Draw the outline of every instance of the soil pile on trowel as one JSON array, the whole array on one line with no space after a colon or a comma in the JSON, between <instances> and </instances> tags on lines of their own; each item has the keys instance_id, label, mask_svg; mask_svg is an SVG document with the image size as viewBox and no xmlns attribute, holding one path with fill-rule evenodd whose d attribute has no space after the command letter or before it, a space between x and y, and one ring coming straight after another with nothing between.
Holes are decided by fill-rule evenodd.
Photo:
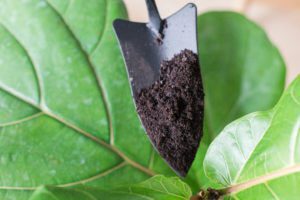
<instances>
[{"instance_id":1,"label":"soil pile on trowel","mask_svg":"<svg viewBox=\"0 0 300 200\"><path fill-rule=\"evenodd\" d=\"M136 100L137 109L144 126L153 143L162 156L170 165L174 169L182 176L186 175L194 159L202 134L202 130L204 114L204 96L199 64L198 60L198 56L189 50L185 50L174 56L171 60L163 62L160 68L160 77L154 84L147 88L140 91Z\"/></svg>"}]
</instances>

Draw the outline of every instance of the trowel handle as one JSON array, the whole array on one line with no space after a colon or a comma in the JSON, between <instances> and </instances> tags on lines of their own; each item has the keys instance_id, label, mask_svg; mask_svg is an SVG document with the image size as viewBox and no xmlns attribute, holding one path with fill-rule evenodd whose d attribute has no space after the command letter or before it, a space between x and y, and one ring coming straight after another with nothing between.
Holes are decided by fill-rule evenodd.
<instances>
[{"instance_id":1,"label":"trowel handle","mask_svg":"<svg viewBox=\"0 0 300 200\"><path fill-rule=\"evenodd\" d=\"M148 10L149 20L150 20L149 24L153 30L156 34L160 34L162 30L163 26L163 22L160 16L156 5L155 0L146 0L146 2Z\"/></svg>"}]
</instances>

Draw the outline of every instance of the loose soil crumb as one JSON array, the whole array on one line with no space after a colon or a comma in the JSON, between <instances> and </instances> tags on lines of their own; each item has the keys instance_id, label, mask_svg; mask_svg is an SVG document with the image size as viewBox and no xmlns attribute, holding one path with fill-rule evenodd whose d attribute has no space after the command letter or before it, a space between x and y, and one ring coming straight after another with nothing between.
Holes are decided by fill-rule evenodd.
<instances>
[{"instance_id":1,"label":"loose soil crumb","mask_svg":"<svg viewBox=\"0 0 300 200\"><path fill-rule=\"evenodd\" d=\"M220 200L224 194L223 192L225 191L220 191L209 188L207 190L203 190L201 191L196 195L191 197L190 200Z\"/></svg>"},{"instance_id":2,"label":"loose soil crumb","mask_svg":"<svg viewBox=\"0 0 300 200\"><path fill-rule=\"evenodd\" d=\"M191 197L190 200L217 200L224 199L221 197L225 195L224 191L220 190L216 190L211 188L206 189L208 190L202 190L196 195Z\"/></svg>"},{"instance_id":3,"label":"loose soil crumb","mask_svg":"<svg viewBox=\"0 0 300 200\"><path fill-rule=\"evenodd\" d=\"M202 134L204 106L204 96L198 59L198 56L189 50L184 50L169 61L164 61L161 66L159 80L154 83L151 87L141 90L137 97L136 103L138 112L145 128L151 140L163 158L168 162L170 166L182 176L186 176L196 154Z\"/></svg>"}]
</instances>

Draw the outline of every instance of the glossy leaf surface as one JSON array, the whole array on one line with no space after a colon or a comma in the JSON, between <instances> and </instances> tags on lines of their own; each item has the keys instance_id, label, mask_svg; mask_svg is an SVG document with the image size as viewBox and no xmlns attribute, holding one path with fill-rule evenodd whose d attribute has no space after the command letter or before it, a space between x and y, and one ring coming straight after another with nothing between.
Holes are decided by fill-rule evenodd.
<instances>
[{"instance_id":1,"label":"glossy leaf surface","mask_svg":"<svg viewBox=\"0 0 300 200\"><path fill-rule=\"evenodd\" d=\"M258 194L261 199L297 199L299 196L299 182L300 166L299 149L300 139L299 135L300 131L300 77L298 77L289 87L275 107L271 111L254 113L237 120L226 127L222 132L210 146L204 161L205 171L208 177L228 188L226 191L232 194L232 198L241 199L253 199Z\"/></svg>"}]
</instances>

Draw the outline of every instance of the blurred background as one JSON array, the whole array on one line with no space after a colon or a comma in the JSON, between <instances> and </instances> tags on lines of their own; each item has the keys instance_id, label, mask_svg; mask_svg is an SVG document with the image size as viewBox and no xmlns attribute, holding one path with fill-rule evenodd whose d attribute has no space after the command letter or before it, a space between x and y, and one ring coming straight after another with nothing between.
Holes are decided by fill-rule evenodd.
<instances>
[{"instance_id":1,"label":"blurred background","mask_svg":"<svg viewBox=\"0 0 300 200\"><path fill-rule=\"evenodd\" d=\"M162 16L165 17L177 11L186 4L190 2L197 4L199 13L200 14L207 11L216 10L230 10L242 13L244 14L256 22L264 28L273 42L280 50L285 60L287 67L287 84L291 82L300 72L300 0L156 0L158 6ZM124 0L128 10L130 19L134 21L140 21L144 22L148 20L145 2L144 0Z\"/></svg>"}]
</instances>

